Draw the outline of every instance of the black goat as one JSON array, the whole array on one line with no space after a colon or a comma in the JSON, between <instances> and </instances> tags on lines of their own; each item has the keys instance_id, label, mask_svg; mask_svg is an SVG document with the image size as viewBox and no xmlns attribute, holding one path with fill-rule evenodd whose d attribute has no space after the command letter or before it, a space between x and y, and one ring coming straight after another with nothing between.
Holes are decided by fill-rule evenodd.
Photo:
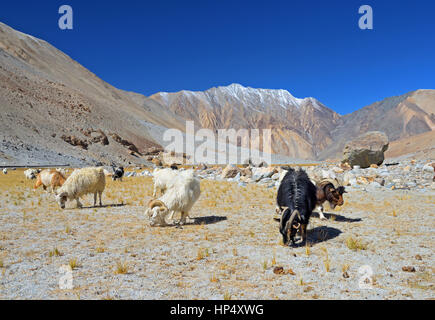
<instances>
[{"instance_id":1,"label":"black goat","mask_svg":"<svg viewBox=\"0 0 435 320\"><path fill-rule=\"evenodd\" d=\"M124 168L122 167L116 167L112 166L113 173L112 178L115 182L118 178L121 182L124 174Z\"/></svg>"},{"instance_id":2,"label":"black goat","mask_svg":"<svg viewBox=\"0 0 435 320\"><path fill-rule=\"evenodd\" d=\"M293 245L295 243L294 238L297 232L300 231L302 241L305 242L306 238L306 229L311 215L316 205L316 186L312 183L304 170L296 171L290 167L287 173L282 180L278 190L277 199L277 204L282 214L280 224L280 232L283 237L283 243L287 245L290 239Z\"/></svg>"}]
</instances>

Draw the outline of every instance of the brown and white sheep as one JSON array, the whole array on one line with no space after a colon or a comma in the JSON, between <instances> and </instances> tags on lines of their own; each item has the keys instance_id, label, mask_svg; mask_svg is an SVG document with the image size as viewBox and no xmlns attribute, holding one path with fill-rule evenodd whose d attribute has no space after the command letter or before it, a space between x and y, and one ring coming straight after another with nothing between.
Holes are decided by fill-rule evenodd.
<instances>
[{"instance_id":1,"label":"brown and white sheep","mask_svg":"<svg viewBox=\"0 0 435 320\"><path fill-rule=\"evenodd\" d=\"M87 194L94 194L94 206L96 205L97 199L97 193L99 196L99 205L102 206L102 194L105 188L106 182L103 168L98 168L93 167L89 168L77 169L70 175L61 188L58 189L55 196L56 200L62 209L64 209L67 200L76 200L78 209L82 207L79 198Z\"/></svg>"},{"instance_id":2,"label":"brown and white sheep","mask_svg":"<svg viewBox=\"0 0 435 320\"><path fill-rule=\"evenodd\" d=\"M66 180L64 176L59 172L56 170L51 169L47 169L42 171L37 175L37 181L35 182L34 189L36 189L40 186L42 185L44 190L48 189L47 188L47 187L51 187L51 192L54 192L56 187L61 187L64 183Z\"/></svg>"}]
</instances>

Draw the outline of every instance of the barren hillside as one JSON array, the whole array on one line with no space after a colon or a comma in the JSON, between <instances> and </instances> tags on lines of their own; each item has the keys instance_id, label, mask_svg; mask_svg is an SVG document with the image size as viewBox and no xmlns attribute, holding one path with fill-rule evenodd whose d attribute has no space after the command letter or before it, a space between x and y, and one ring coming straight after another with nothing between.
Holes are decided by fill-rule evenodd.
<instances>
[{"instance_id":1,"label":"barren hillside","mask_svg":"<svg viewBox=\"0 0 435 320\"><path fill-rule=\"evenodd\" d=\"M151 146L163 145L163 132L170 127L185 131L185 120L194 120L196 128L223 129L272 129L272 153L298 159L322 159L339 158L346 142L364 132L378 130L386 132L392 142L430 132L435 129L435 90L420 90L396 97L387 98L348 115L341 116L314 98L297 99L286 90L254 89L237 84L209 89L203 92L182 91L175 93L157 93L149 97L116 89L47 42L22 33L0 23L0 148L0 165L28 165L61 164L80 165L101 162L105 164L114 163L130 165L147 163L141 154ZM430 149L434 145L429 141L421 140L422 148ZM405 148L398 149L393 153L400 156L409 151ZM420 140L415 138L412 144L419 149Z\"/></svg>"}]
</instances>

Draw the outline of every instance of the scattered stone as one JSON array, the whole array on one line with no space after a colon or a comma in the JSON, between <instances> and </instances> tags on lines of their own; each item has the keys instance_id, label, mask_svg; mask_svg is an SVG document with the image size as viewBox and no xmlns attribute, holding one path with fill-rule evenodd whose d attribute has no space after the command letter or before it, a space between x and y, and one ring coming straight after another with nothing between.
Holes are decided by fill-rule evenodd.
<instances>
[{"instance_id":1,"label":"scattered stone","mask_svg":"<svg viewBox=\"0 0 435 320\"><path fill-rule=\"evenodd\" d=\"M163 166L163 164L161 160L157 158L153 158L152 161L153 164L159 167Z\"/></svg>"},{"instance_id":2,"label":"scattered stone","mask_svg":"<svg viewBox=\"0 0 435 320\"><path fill-rule=\"evenodd\" d=\"M343 278L348 279L350 277L347 271L343 272Z\"/></svg>"},{"instance_id":3,"label":"scattered stone","mask_svg":"<svg viewBox=\"0 0 435 320\"><path fill-rule=\"evenodd\" d=\"M62 135L61 138L66 142L73 146L78 146L85 150L89 149L88 148L88 141L80 139L75 136L70 136Z\"/></svg>"},{"instance_id":4,"label":"scattered stone","mask_svg":"<svg viewBox=\"0 0 435 320\"><path fill-rule=\"evenodd\" d=\"M224 168L222 172L221 177L225 179L232 178L234 178L240 171L241 170L234 165L226 165L228 166Z\"/></svg>"},{"instance_id":5,"label":"scattered stone","mask_svg":"<svg viewBox=\"0 0 435 320\"><path fill-rule=\"evenodd\" d=\"M276 266L275 268L274 266L273 273L279 275L284 275L285 273L284 268L280 266Z\"/></svg>"},{"instance_id":6,"label":"scattered stone","mask_svg":"<svg viewBox=\"0 0 435 320\"><path fill-rule=\"evenodd\" d=\"M411 266L404 266L403 268L402 266L402 271L407 272L414 272L416 271L415 267Z\"/></svg>"},{"instance_id":7,"label":"scattered stone","mask_svg":"<svg viewBox=\"0 0 435 320\"><path fill-rule=\"evenodd\" d=\"M422 258L418 253L415 257L416 260L422 260Z\"/></svg>"},{"instance_id":8,"label":"scattered stone","mask_svg":"<svg viewBox=\"0 0 435 320\"><path fill-rule=\"evenodd\" d=\"M434 173L435 169L435 164L430 164L432 165L427 164L423 166L423 171L426 172L430 173Z\"/></svg>"}]
</instances>

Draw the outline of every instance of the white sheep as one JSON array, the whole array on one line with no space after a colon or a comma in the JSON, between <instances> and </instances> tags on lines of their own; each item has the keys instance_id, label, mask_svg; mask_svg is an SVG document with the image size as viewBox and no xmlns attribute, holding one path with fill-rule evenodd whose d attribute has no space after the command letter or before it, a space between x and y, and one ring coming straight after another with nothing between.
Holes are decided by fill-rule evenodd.
<instances>
[{"instance_id":1,"label":"white sheep","mask_svg":"<svg viewBox=\"0 0 435 320\"><path fill-rule=\"evenodd\" d=\"M187 170L185 171L175 171L176 175L173 179L170 185L168 185L165 193L158 199L151 200L148 208L145 214L152 219L151 225L165 225L166 221L165 219L168 214L171 213L170 217L171 221L175 212L181 212L180 224L185 224L190 210L199 197L201 192L200 187L200 180L195 177L193 170Z\"/></svg>"},{"instance_id":2,"label":"white sheep","mask_svg":"<svg viewBox=\"0 0 435 320\"><path fill-rule=\"evenodd\" d=\"M96 205L97 197L97 193L99 196L99 205L102 206L102 202L101 198L106 184L103 168L84 168L75 170L67 179L63 185L57 191L55 197L61 208L64 209L66 200L76 200L78 209L82 207L79 198L87 194L94 193L94 206Z\"/></svg>"},{"instance_id":3,"label":"white sheep","mask_svg":"<svg viewBox=\"0 0 435 320\"><path fill-rule=\"evenodd\" d=\"M153 179L154 185L153 196L154 198L157 196L157 192L159 189L163 195L165 191L171 184L178 173L178 171L170 168L158 169L157 167L153 172Z\"/></svg>"},{"instance_id":4,"label":"white sheep","mask_svg":"<svg viewBox=\"0 0 435 320\"><path fill-rule=\"evenodd\" d=\"M68 172L67 169L63 168L56 168L56 172L57 171L63 175L64 176L66 176Z\"/></svg>"},{"instance_id":5,"label":"white sheep","mask_svg":"<svg viewBox=\"0 0 435 320\"><path fill-rule=\"evenodd\" d=\"M24 171L24 176L25 174L26 179L33 180L31 179L36 179L37 175L40 171L36 169L28 169Z\"/></svg>"},{"instance_id":6,"label":"white sheep","mask_svg":"<svg viewBox=\"0 0 435 320\"><path fill-rule=\"evenodd\" d=\"M8 172L8 171L5 167L3 170L3 174L5 174L5 176Z\"/></svg>"}]
</instances>

